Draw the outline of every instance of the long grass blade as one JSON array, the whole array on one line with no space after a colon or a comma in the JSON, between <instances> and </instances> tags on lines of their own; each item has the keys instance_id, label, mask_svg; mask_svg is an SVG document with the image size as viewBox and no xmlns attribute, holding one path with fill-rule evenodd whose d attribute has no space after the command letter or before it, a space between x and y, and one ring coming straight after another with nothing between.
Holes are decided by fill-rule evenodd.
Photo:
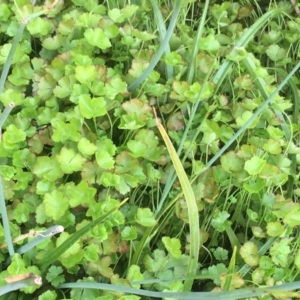
<instances>
[{"instance_id":1,"label":"long grass blade","mask_svg":"<svg viewBox=\"0 0 300 300\"><path fill-rule=\"evenodd\" d=\"M287 83L290 79L297 71L300 67L300 62L298 62L298 63L287 76L270 96L255 112L252 116L234 135L218 152L207 164L206 166L207 168L213 165L213 164L229 147L234 141L239 138L239 137L251 124L259 115L269 104L273 99L279 92Z\"/></svg>"},{"instance_id":2,"label":"long grass blade","mask_svg":"<svg viewBox=\"0 0 300 300\"><path fill-rule=\"evenodd\" d=\"M246 30L245 34L242 35L240 39L235 46L236 47L244 47L248 44L258 31L260 29L264 26L273 18L278 15L282 14L282 10L280 9L272 9L256 20L254 24ZM223 82L226 77L227 77L230 70L233 64L233 62L229 60L226 59L222 64L213 79L213 81L216 85L216 86L215 92L217 93Z\"/></svg>"},{"instance_id":3,"label":"long grass blade","mask_svg":"<svg viewBox=\"0 0 300 300\"><path fill-rule=\"evenodd\" d=\"M161 42L163 42L164 39L166 35L167 30L166 29L163 17L160 10L159 5L158 5L156 0L150 0L153 10L157 23L158 28ZM174 71L172 66L166 64L165 67L166 72L166 76L167 80L172 78L173 76ZM169 53L171 52L169 44L166 44L164 53Z\"/></svg>"},{"instance_id":4,"label":"long grass blade","mask_svg":"<svg viewBox=\"0 0 300 300\"><path fill-rule=\"evenodd\" d=\"M201 20L198 28L196 37L194 41L194 44L192 49L192 53L189 60L189 66L187 78L187 81L191 84L193 80L195 73L196 60L196 56L198 52L199 48L199 42L203 34L204 28L205 23L207 15L210 2L210 0L206 0L205 3L202 13Z\"/></svg>"},{"instance_id":5,"label":"long grass blade","mask_svg":"<svg viewBox=\"0 0 300 300\"><path fill-rule=\"evenodd\" d=\"M190 254L189 259L188 272L189 276L193 276L196 274L198 262L198 258L200 246L199 216L198 209L194 193L192 187L190 183L180 160L173 145L166 132L164 128L158 119L156 115L155 108L154 112L156 119L156 123L159 130L163 138L166 145L171 158L179 180L187 203L189 220L190 234ZM189 279L185 281L184 288L185 291L189 291L191 288L194 281Z\"/></svg>"},{"instance_id":6,"label":"long grass blade","mask_svg":"<svg viewBox=\"0 0 300 300\"><path fill-rule=\"evenodd\" d=\"M7 213L5 200L4 195L3 185L2 181L2 177L0 175L0 207L2 219L2 222L4 230L5 237L9 253L10 256L13 256L15 252L14 248L11 234L10 229L8 217Z\"/></svg>"},{"instance_id":7,"label":"long grass blade","mask_svg":"<svg viewBox=\"0 0 300 300\"><path fill-rule=\"evenodd\" d=\"M28 273L30 274L18 275L6 278L4 279L9 283L6 285L0 288L0 296L1 296L10 292L13 291L30 286L35 285L40 286L42 283L42 279L41 277L34 274Z\"/></svg>"},{"instance_id":8,"label":"long grass blade","mask_svg":"<svg viewBox=\"0 0 300 300\"><path fill-rule=\"evenodd\" d=\"M102 216L95 220L91 222L87 225L82 228L69 237L65 242L60 245L48 256L39 261L38 264L40 266L41 270L44 270L57 259L78 240L84 235L89 232L92 228L96 226L102 222L113 213L123 205L127 200L126 198L125 200L121 202L118 206L113 209L112 209Z\"/></svg>"},{"instance_id":9,"label":"long grass blade","mask_svg":"<svg viewBox=\"0 0 300 300\"><path fill-rule=\"evenodd\" d=\"M100 283L83 282L69 283L64 283L58 287L62 289L65 288L70 289L70 288L74 289L78 288L83 289L92 289L113 291L115 292L133 294L149 297L158 298L169 298L191 300L199 299L204 300L229 300L249 298L259 296L282 293L287 297L289 296L289 291L295 290L300 288L300 281L295 282L271 287L259 288L243 289L230 291L216 292L158 292L145 290L141 290L133 288L122 286ZM294 293L293 296L299 295L299 293Z\"/></svg>"},{"instance_id":10,"label":"long grass blade","mask_svg":"<svg viewBox=\"0 0 300 300\"><path fill-rule=\"evenodd\" d=\"M165 51L167 46L169 43L170 39L175 27L180 11L183 1L181 0L177 0L175 6L171 21L166 34L162 43L159 49L156 53L153 59L142 75L138 78L131 84L128 87L128 91L131 92L135 89L147 78L150 73L155 67L159 61Z\"/></svg>"}]
</instances>

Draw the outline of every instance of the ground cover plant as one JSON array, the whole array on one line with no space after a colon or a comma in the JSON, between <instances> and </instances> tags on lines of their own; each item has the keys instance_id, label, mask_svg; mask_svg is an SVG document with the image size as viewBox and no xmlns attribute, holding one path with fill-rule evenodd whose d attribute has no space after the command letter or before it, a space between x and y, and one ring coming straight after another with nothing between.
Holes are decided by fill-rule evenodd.
<instances>
[{"instance_id":1,"label":"ground cover plant","mask_svg":"<svg viewBox=\"0 0 300 300\"><path fill-rule=\"evenodd\" d=\"M0 299L150 299L155 298L200 299L286 299L299 298L300 241L298 228L300 224L299 185L299 55L300 21L298 6L292 1L201 1L134 0L107 1L85 0L55 1L1 0L0 5L0 99L2 111L0 126L2 130L0 148L0 202L2 222L0 229Z\"/></svg>"}]
</instances>

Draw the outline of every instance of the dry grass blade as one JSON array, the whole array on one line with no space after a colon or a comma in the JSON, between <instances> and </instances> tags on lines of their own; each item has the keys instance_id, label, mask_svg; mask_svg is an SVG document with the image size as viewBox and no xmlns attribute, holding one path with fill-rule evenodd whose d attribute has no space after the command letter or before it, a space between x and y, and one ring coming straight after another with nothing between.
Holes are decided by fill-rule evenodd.
<instances>
[{"instance_id":1,"label":"dry grass blade","mask_svg":"<svg viewBox=\"0 0 300 300\"><path fill-rule=\"evenodd\" d=\"M190 256L189 261L188 272L189 276L193 276L196 274L198 261L198 257L200 245L199 219L198 208L196 202L195 196L190 183L180 160L173 145L160 121L157 117L155 109L153 108L154 113L156 120L156 124L159 130L166 145L172 161L174 167L182 188L183 193L187 203L189 220L190 234ZM186 279L184 286L184 291L190 291L193 283L193 279Z\"/></svg>"}]
</instances>

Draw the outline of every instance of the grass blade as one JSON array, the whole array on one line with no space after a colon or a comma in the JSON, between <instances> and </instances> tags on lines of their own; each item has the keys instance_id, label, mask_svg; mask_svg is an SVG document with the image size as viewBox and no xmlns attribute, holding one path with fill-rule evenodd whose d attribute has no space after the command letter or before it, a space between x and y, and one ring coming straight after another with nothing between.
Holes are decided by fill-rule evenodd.
<instances>
[{"instance_id":1,"label":"grass blade","mask_svg":"<svg viewBox=\"0 0 300 300\"><path fill-rule=\"evenodd\" d=\"M297 71L300 67L300 62L298 62L298 63L291 71L287 76L270 96L255 112L252 116L234 135L219 151L207 164L207 168L213 165L213 164L229 147L251 124L259 115L268 105L272 100L287 83L290 79Z\"/></svg>"},{"instance_id":2,"label":"grass blade","mask_svg":"<svg viewBox=\"0 0 300 300\"><path fill-rule=\"evenodd\" d=\"M30 286L35 285L36 285L40 286L42 283L42 279L41 277L31 273L27 274L23 274L25 275L21 277L26 277L19 280L17 279L21 276L19 275L13 276L6 278L5 277L6 282L10 282L8 284L0 288L0 296L1 296L10 292L13 291Z\"/></svg>"},{"instance_id":3,"label":"grass blade","mask_svg":"<svg viewBox=\"0 0 300 300\"><path fill-rule=\"evenodd\" d=\"M188 273L190 277L196 275L200 245L199 219L198 209L194 193L190 183L180 160L173 145L166 132L164 128L158 119L155 110L154 111L157 126L163 138L166 145L182 188L187 204L188 210L190 233L190 254L189 258ZM184 290L188 292L191 288L194 281L190 279L186 279L184 286Z\"/></svg>"},{"instance_id":4,"label":"grass blade","mask_svg":"<svg viewBox=\"0 0 300 300\"><path fill-rule=\"evenodd\" d=\"M122 286L100 283L83 282L69 283L65 283L59 286L59 288L72 288L105 290L123 293L133 294L155 298L169 298L191 300L199 299L204 300L230 300L247 298L266 295L271 294L278 294L280 293L286 296L290 295L288 291L300 288L300 281L297 282L285 284L277 286L262 288L241 289L239 290L216 292L158 292L143 290ZM293 296L296 296L295 292ZM299 297L299 292L297 294Z\"/></svg>"},{"instance_id":5,"label":"grass blade","mask_svg":"<svg viewBox=\"0 0 300 300\"><path fill-rule=\"evenodd\" d=\"M3 185L2 181L2 177L0 175L0 207L2 218L2 223L3 225L6 242L10 256L13 256L15 252L12 239L10 230L8 217L6 209L6 205L4 197Z\"/></svg>"},{"instance_id":6,"label":"grass blade","mask_svg":"<svg viewBox=\"0 0 300 300\"><path fill-rule=\"evenodd\" d=\"M161 43L162 43L166 35L167 30L166 29L163 17L160 10L156 0L150 0L151 4L153 8L153 11L157 21L157 26L158 26ZM166 76L167 79L171 79L173 76L174 71L172 66L165 64ZM165 49L165 53L169 53L171 52L169 44L166 44Z\"/></svg>"},{"instance_id":7,"label":"grass blade","mask_svg":"<svg viewBox=\"0 0 300 300\"><path fill-rule=\"evenodd\" d=\"M272 9L256 20L254 24L250 27L247 30L242 36L235 46L236 47L246 47L246 46L255 35L258 31L260 29L274 17L283 13L281 9ZM213 81L216 85L215 93L217 93L225 78L227 77L230 70L233 64L233 62L226 59L220 67L218 71L215 75L213 79Z\"/></svg>"},{"instance_id":8,"label":"grass blade","mask_svg":"<svg viewBox=\"0 0 300 300\"><path fill-rule=\"evenodd\" d=\"M178 16L180 12L180 9L182 5L183 0L177 0L175 6L171 21L166 34L162 43L159 49L156 53L153 59L142 75L138 78L131 84L128 87L128 91L131 92L141 84L147 78L150 73L155 67L159 61L165 51L167 46L169 43L170 39L175 27Z\"/></svg>"},{"instance_id":9,"label":"grass blade","mask_svg":"<svg viewBox=\"0 0 300 300\"><path fill-rule=\"evenodd\" d=\"M87 225L76 232L72 235L63 243L59 246L48 256L41 260L38 264L43 271L58 258L69 248L78 240L84 235L87 233L94 227L102 222L124 204L127 200L126 198L124 201L123 201L116 207L97 219L91 222Z\"/></svg>"}]
</instances>

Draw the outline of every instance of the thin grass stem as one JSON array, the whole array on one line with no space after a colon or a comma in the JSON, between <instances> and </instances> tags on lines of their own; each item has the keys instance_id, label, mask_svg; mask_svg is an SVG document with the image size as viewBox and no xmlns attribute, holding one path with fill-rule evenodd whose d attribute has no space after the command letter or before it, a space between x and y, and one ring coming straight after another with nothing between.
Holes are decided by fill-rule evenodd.
<instances>
[{"instance_id":1,"label":"thin grass stem","mask_svg":"<svg viewBox=\"0 0 300 300\"><path fill-rule=\"evenodd\" d=\"M15 252L12 239L9 223L4 196L4 192L3 187L2 178L0 175L0 207L2 218L2 222L4 230L5 237L9 253L10 256L12 256L16 253Z\"/></svg>"},{"instance_id":2,"label":"thin grass stem","mask_svg":"<svg viewBox=\"0 0 300 300\"><path fill-rule=\"evenodd\" d=\"M161 58L163 54L166 50L166 48L169 43L172 34L176 25L176 24L180 11L183 1L181 0L177 0L176 3L175 7L167 32L161 45L159 49L156 53L153 59L142 75L138 78L131 84L128 87L128 91L131 92L135 89L147 78L150 73L155 67Z\"/></svg>"},{"instance_id":3,"label":"thin grass stem","mask_svg":"<svg viewBox=\"0 0 300 300\"><path fill-rule=\"evenodd\" d=\"M4 110L0 117L0 131L7 118L10 113L15 105L13 102L10 102L9 104Z\"/></svg>"}]
</instances>

